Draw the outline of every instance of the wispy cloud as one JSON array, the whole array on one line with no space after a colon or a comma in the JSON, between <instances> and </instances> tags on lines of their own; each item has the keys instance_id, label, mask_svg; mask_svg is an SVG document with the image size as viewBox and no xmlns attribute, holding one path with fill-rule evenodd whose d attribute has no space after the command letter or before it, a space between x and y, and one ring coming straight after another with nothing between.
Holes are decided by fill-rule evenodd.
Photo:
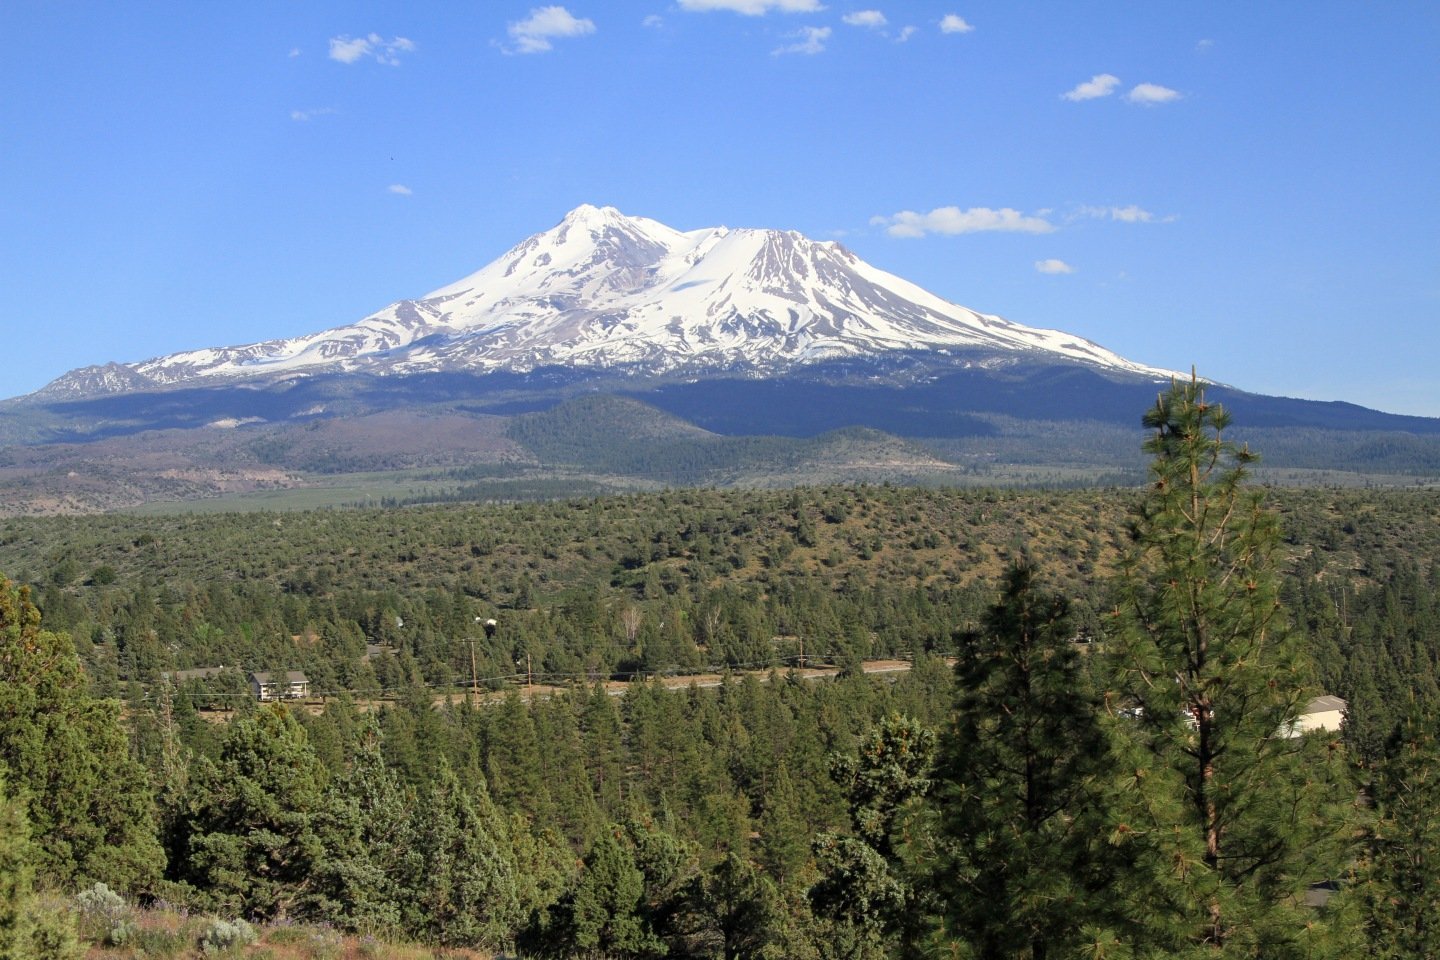
<instances>
[{"instance_id":1,"label":"wispy cloud","mask_svg":"<svg viewBox=\"0 0 1440 960\"><path fill-rule=\"evenodd\" d=\"M297 109L291 111L290 116L293 121L302 122L307 122L315 117L337 113L336 109L329 107L321 107L323 108L303 109L305 110Z\"/></svg>"},{"instance_id":2,"label":"wispy cloud","mask_svg":"<svg viewBox=\"0 0 1440 960\"><path fill-rule=\"evenodd\" d=\"M918 32L918 27L907 25L900 30L896 36L895 40L899 43L903 43L909 40L914 34Z\"/></svg>"},{"instance_id":3,"label":"wispy cloud","mask_svg":"<svg viewBox=\"0 0 1440 960\"><path fill-rule=\"evenodd\" d=\"M1043 274L1059 275L1064 274L1071 274L1075 272L1075 268L1064 261L1059 259L1052 258L1043 260L1036 261L1034 265L1036 270Z\"/></svg>"},{"instance_id":4,"label":"wispy cloud","mask_svg":"<svg viewBox=\"0 0 1440 960\"><path fill-rule=\"evenodd\" d=\"M1108 220L1126 223L1172 223L1176 218L1172 216L1161 217L1134 204L1126 206L1080 206L1074 214L1079 217Z\"/></svg>"},{"instance_id":5,"label":"wispy cloud","mask_svg":"<svg viewBox=\"0 0 1440 960\"><path fill-rule=\"evenodd\" d=\"M416 48L415 43L407 38L398 36L387 40L374 32L366 36L353 38L347 35L343 35L329 39L329 58L345 64L352 64L367 57L385 65L396 66L400 65L400 55L413 52Z\"/></svg>"},{"instance_id":6,"label":"wispy cloud","mask_svg":"<svg viewBox=\"0 0 1440 960\"><path fill-rule=\"evenodd\" d=\"M387 191L392 194L403 196L411 196L414 192L405 184L392 184L387 187Z\"/></svg>"},{"instance_id":7,"label":"wispy cloud","mask_svg":"<svg viewBox=\"0 0 1440 960\"><path fill-rule=\"evenodd\" d=\"M772 51L773 55L793 54L812 55L819 54L825 50L825 42L832 34L832 27L805 27L787 36L796 38L796 42L782 46Z\"/></svg>"},{"instance_id":8,"label":"wispy cloud","mask_svg":"<svg viewBox=\"0 0 1440 960\"><path fill-rule=\"evenodd\" d=\"M691 12L728 11L750 16L761 16L773 11L785 13L808 13L821 11L825 7L817 0L677 0L680 9Z\"/></svg>"},{"instance_id":9,"label":"wispy cloud","mask_svg":"<svg viewBox=\"0 0 1440 960\"><path fill-rule=\"evenodd\" d=\"M294 47L290 49L288 56L290 58L296 58L300 56L302 52L300 48Z\"/></svg>"},{"instance_id":10,"label":"wispy cloud","mask_svg":"<svg viewBox=\"0 0 1440 960\"><path fill-rule=\"evenodd\" d=\"M1205 38L1198 41L1196 45L1196 51L1199 53L1207 53L1214 47L1214 39Z\"/></svg>"},{"instance_id":11,"label":"wispy cloud","mask_svg":"<svg viewBox=\"0 0 1440 960\"><path fill-rule=\"evenodd\" d=\"M930 233L950 235L980 232L1050 233L1057 228L1041 216L1028 216L1010 208L973 208L962 210L954 205L935 209L926 214L904 210L889 217L877 216L869 221L872 225L885 227L890 236L907 238L922 237Z\"/></svg>"},{"instance_id":12,"label":"wispy cloud","mask_svg":"<svg viewBox=\"0 0 1440 960\"><path fill-rule=\"evenodd\" d=\"M1093 76L1089 81L1081 83L1069 91L1062 95L1064 99L1072 101L1082 101L1104 97L1113 93L1120 83L1120 79L1113 75L1106 73Z\"/></svg>"},{"instance_id":13,"label":"wispy cloud","mask_svg":"<svg viewBox=\"0 0 1440 960\"><path fill-rule=\"evenodd\" d=\"M883 28L888 22L883 12L876 10L861 10L842 16L842 22L851 26L871 28Z\"/></svg>"},{"instance_id":14,"label":"wispy cloud","mask_svg":"<svg viewBox=\"0 0 1440 960\"><path fill-rule=\"evenodd\" d=\"M941 32L946 34L959 33L967 33L973 31L974 27L967 22L964 18L951 12L942 18L939 25Z\"/></svg>"},{"instance_id":15,"label":"wispy cloud","mask_svg":"<svg viewBox=\"0 0 1440 960\"><path fill-rule=\"evenodd\" d=\"M548 52L553 48L552 39L581 36L597 31L593 20L575 17L563 6L554 5L532 9L527 19L508 24L508 33L512 41L509 52L525 54Z\"/></svg>"},{"instance_id":16,"label":"wispy cloud","mask_svg":"<svg viewBox=\"0 0 1440 960\"><path fill-rule=\"evenodd\" d=\"M663 17L657 14L649 14L642 21L642 26L653 29L658 29L664 25L664 21Z\"/></svg>"},{"instance_id":17,"label":"wispy cloud","mask_svg":"<svg viewBox=\"0 0 1440 960\"><path fill-rule=\"evenodd\" d=\"M1148 83L1141 83L1134 87L1126 96L1126 100L1132 103L1149 106L1171 102L1180 99L1182 95L1178 91L1159 85Z\"/></svg>"}]
</instances>

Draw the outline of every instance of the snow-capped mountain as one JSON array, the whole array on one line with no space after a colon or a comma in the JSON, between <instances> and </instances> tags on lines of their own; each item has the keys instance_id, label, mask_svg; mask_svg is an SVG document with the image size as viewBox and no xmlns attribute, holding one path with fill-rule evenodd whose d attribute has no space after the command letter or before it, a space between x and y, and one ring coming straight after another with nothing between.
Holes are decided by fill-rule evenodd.
<instances>
[{"instance_id":1,"label":"snow-capped mountain","mask_svg":"<svg viewBox=\"0 0 1440 960\"><path fill-rule=\"evenodd\" d=\"M613 208L582 205L549 230L532 236L477 272L418 299L399 301L353 324L305 336L233 347L194 350L140 362L83 368L67 374L31 396L56 399L166 387L341 372L381 374L517 371L555 365L653 376L680 371L728 370L767 375L819 360L882 355L897 351L931 351L988 365L1017 359L1070 361L1122 373L1167 377L1170 373L1133 363L1089 341L1058 331L1032 328L958 306L861 260L836 242L815 242L793 231L718 228L681 232L650 219L624 216Z\"/></svg>"}]
</instances>

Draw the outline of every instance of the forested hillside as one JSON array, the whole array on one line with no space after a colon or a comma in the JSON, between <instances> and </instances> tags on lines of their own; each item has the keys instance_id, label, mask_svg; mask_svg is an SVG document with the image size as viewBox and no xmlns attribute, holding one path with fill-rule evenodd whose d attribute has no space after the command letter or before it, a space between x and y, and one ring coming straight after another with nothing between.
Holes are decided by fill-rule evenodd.
<instances>
[{"instance_id":1,"label":"forested hillside","mask_svg":"<svg viewBox=\"0 0 1440 960\"><path fill-rule=\"evenodd\" d=\"M975 956L1131 956L1412 956L1430 934L1423 817L1440 814L1434 722L1440 705L1440 491L1264 490L1244 481L1245 454L1224 444L1209 409L1182 396L1154 415L1152 486L1142 491L1001 492L846 486L767 492L684 490L546 503L166 517L25 518L0 522L0 641L3 822L27 824L36 841L15 855L42 887L72 892L103 882L135 901L158 899L261 923L317 921L376 936L551 956L871 956L965 946ZM1350 701L1344 736L1282 736L1299 705L1320 692ZM244 681L247 671L298 671L312 683L303 705L258 706ZM1327 881L1342 890L1325 909L1300 906L1306 886ZM19 886L12 896L36 931L55 924ZM910 670L877 679L860 668L880 656L910 661ZM795 666L838 664L835 679L802 679ZM720 672L718 688L683 685L700 672ZM206 678L176 672L223 666Z\"/></svg>"}]
</instances>

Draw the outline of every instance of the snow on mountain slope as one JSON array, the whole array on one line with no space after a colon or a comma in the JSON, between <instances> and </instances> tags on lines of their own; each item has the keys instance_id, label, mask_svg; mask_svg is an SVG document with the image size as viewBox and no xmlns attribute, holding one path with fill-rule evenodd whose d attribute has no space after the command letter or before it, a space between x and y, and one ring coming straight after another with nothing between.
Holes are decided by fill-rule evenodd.
<instances>
[{"instance_id":1,"label":"snow on mountain slope","mask_svg":"<svg viewBox=\"0 0 1440 960\"><path fill-rule=\"evenodd\" d=\"M582 205L550 230L534 235L479 271L416 300L403 300L353 324L305 336L234 347L195 350L135 363L72 371L39 392L54 397L190 383L341 371L383 374L446 371L526 371L545 365L621 369L650 376L679 370L740 369L763 375L815 360L921 350L974 354L985 360L1017 356L1071 360L1117 371L1165 377L1170 372L1135 364L1089 341L1058 331L1032 328L960 307L864 262L837 243L812 241L795 232L719 228L681 232L649 219L624 216L614 209Z\"/></svg>"}]
</instances>

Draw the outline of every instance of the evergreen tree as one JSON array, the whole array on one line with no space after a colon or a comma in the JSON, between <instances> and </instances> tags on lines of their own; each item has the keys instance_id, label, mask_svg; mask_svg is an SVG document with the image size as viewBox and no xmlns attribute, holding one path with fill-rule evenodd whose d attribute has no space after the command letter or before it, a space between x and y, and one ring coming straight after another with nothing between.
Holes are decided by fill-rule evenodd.
<instances>
[{"instance_id":1,"label":"evergreen tree","mask_svg":"<svg viewBox=\"0 0 1440 960\"><path fill-rule=\"evenodd\" d=\"M275 705L257 712L254 716L234 721L224 742L218 764L202 758L193 774L181 838L181 856L175 860L177 878L191 883L216 908L237 915L264 919L313 914L326 849L321 827L326 774L309 746L303 728L286 707Z\"/></svg>"},{"instance_id":2,"label":"evergreen tree","mask_svg":"<svg viewBox=\"0 0 1440 960\"><path fill-rule=\"evenodd\" d=\"M782 955L777 952L783 929L783 903L773 884L749 862L731 853L709 871L692 878L684 892L682 926L687 936L687 954L716 957L726 960L749 960Z\"/></svg>"},{"instance_id":3,"label":"evergreen tree","mask_svg":"<svg viewBox=\"0 0 1440 960\"><path fill-rule=\"evenodd\" d=\"M23 803L8 794L4 780L0 776L0 960L79 960L85 954L78 942L73 916L65 909L48 909L41 905L33 890L34 870L34 850Z\"/></svg>"},{"instance_id":4,"label":"evergreen tree","mask_svg":"<svg viewBox=\"0 0 1440 960\"><path fill-rule=\"evenodd\" d=\"M514 859L506 826L488 798L483 779L474 774L474 788L467 788L444 760L437 777L421 795L415 809L413 873L406 878L408 888L407 927L427 941L441 945L498 946L508 941L521 918Z\"/></svg>"},{"instance_id":5,"label":"evergreen tree","mask_svg":"<svg viewBox=\"0 0 1440 960\"><path fill-rule=\"evenodd\" d=\"M810 888L809 897L816 913L840 924L842 937L851 945L846 954L858 957L882 953L897 934L909 940L922 915L918 907L923 894L907 881L901 857L906 842L903 829L930 788L935 734L911 719L893 715L882 721L861 740L857 756L833 755L831 774L846 796L853 835L824 833L813 844L820 879Z\"/></svg>"},{"instance_id":6,"label":"evergreen tree","mask_svg":"<svg viewBox=\"0 0 1440 960\"><path fill-rule=\"evenodd\" d=\"M652 928L646 915L645 879L621 827L602 833L585 857L583 868L574 889L527 933L520 943L525 952L552 957L637 958L662 956L666 951L665 945Z\"/></svg>"},{"instance_id":7,"label":"evergreen tree","mask_svg":"<svg viewBox=\"0 0 1440 960\"><path fill-rule=\"evenodd\" d=\"M807 827L800 812L798 795L787 766L782 762L775 774L773 785L764 798L759 824L759 836L756 846L759 861L771 878L784 889L799 875L808 859Z\"/></svg>"},{"instance_id":8,"label":"evergreen tree","mask_svg":"<svg viewBox=\"0 0 1440 960\"><path fill-rule=\"evenodd\" d=\"M1313 691L1279 604L1272 556L1278 541L1276 517L1243 482L1253 454L1222 438L1230 417L1220 406L1205 402L1204 385L1194 380L1174 383L1143 420L1155 433L1145 446L1152 456L1150 489L1139 508L1133 531L1135 547L1125 564L1114 646L1114 704L1132 718L1117 725L1133 746L1128 830L1139 830L1155 854L1142 906L1148 931L1173 951L1278 958L1295 953L1307 919L1300 896L1307 884L1336 876L1353 788L1347 788L1339 754L1315 738L1284 736Z\"/></svg>"},{"instance_id":9,"label":"evergreen tree","mask_svg":"<svg viewBox=\"0 0 1440 960\"><path fill-rule=\"evenodd\" d=\"M1117 921L1113 880L1125 866L1110 838L1106 794L1114 763L1097 705L1073 642L1067 602L1036 589L1034 567L1023 561L1008 572L1001 601L989 612L982 629L964 638L956 665L957 695L953 717L941 740L932 805L938 815L938 851L926 870L929 889L938 896L945 939L964 939L981 960L1070 956L1097 939L1097 929Z\"/></svg>"},{"instance_id":10,"label":"evergreen tree","mask_svg":"<svg viewBox=\"0 0 1440 960\"><path fill-rule=\"evenodd\" d=\"M29 828L22 804L8 796L3 780L0 780L0 960L26 960L30 957L33 922L29 909L32 895L33 866L31 862Z\"/></svg>"},{"instance_id":11,"label":"evergreen tree","mask_svg":"<svg viewBox=\"0 0 1440 960\"><path fill-rule=\"evenodd\" d=\"M163 869L164 857L159 843L148 779L144 768L130 756L128 737L121 723L119 703L92 699L70 636L41 629L41 615L27 592L0 576L0 763L7 769L12 789L28 798L26 814L32 830L46 841L35 850L37 876L48 881L69 885L101 881L116 889L139 892L151 889Z\"/></svg>"},{"instance_id":12,"label":"evergreen tree","mask_svg":"<svg viewBox=\"0 0 1440 960\"><path fill-rule=\"evenodd\" d=\"M394 934L401 929L400 905L405 893L400 883L411 870L415 824L413 792L403 788L382 757L379 728L371 720L361 734L358 748L346 775L330 782L317 824L323 843L323 853L316 867L317 904L326 919L369 933Z\"/></svg>"},{"instance_id":13,"label":"evergreen tree","mask_svg":"<svg viewBox=\"0 0 1440 960\"><path fill-rule=\"evenodd\" d=\"M1369 858L1361 891L1370 955L1385 960L1408 958L1440 959L1440 741L1436 741L1436 719L1413 709L1393 733L1376 774L1372 792L1377 817L1369 841Z\"/></svg>"}]
</instances>

